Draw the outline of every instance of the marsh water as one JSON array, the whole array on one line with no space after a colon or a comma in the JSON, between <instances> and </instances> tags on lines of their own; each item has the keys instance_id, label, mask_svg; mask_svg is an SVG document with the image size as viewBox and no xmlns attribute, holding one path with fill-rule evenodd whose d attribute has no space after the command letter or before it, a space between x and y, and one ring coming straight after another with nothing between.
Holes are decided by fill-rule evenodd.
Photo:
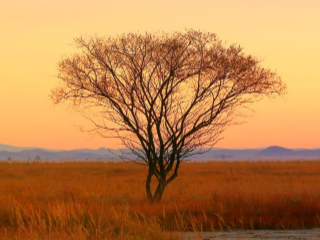
<instances>
[{"instance_id":1,"label":"marsh water","mask_svg":"<svg viewBox=\"0 0 320 240\"><path fill-rule=\"evenodd\" d=\"M320 229L313 229L309 230L240 230L226 231L204 232L200 233L192 232L185 232L181 235L183 240L235 240L239 239L258 240L278 240L283 239L298 240L313 240L320 239Z\"/></svg>"}]
</instances>

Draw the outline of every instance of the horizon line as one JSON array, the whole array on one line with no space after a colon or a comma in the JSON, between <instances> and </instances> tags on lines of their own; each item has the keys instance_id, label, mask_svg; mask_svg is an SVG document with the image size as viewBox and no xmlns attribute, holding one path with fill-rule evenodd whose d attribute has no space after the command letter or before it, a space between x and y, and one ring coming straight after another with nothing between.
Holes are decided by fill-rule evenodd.
<instances>
[{"instance_id":1,"label":"horizon line","mask_svg":"<svg viewBox=\"0 0 320 240\"><path fill-rule=\"evenodd\" d=\"M28 150L26 149L32 150L39 149L43 150L60 151L64 151L83 150L90 150L109 149L114 150L129 149L127 148L109 148L105 147L91 148L83 148L63 149L56 149L41 147L31 147L15 146L7 144L4 144L0 143L0 145L14 148L25 148L22 150ZM237 150L241 150L260 149L266 149L272 147L279 147L281 148L294 150L297 149L302 149L311 150L320 149L320 145L319 147L307 148L303 147L293 148L289 148L277 145L272 145L268 146L263 146L254 148L250 147L237 147L233 148L219 147L209 147L197 148L200 149L220 149ZM0 150L1 151L7 151L5 150Z\"/></svg>"}]
</instances>

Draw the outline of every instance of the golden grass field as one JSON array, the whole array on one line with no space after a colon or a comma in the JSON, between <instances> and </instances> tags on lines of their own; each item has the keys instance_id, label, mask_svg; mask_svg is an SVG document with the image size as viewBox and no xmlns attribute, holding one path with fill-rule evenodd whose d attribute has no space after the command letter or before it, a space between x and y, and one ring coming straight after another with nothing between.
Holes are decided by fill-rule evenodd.
<instances>
[{"instance_id":1,"label":"golden grass field","mask_svg":"<svg viewBox=\"0 0 320 240\"><path fill-rule=\"evenodd\" d=\"M320 227L320 162L315 161L295 162L229 162L183 163L180 168L179 175L166 189L163 198L158 205L147 202L145 190L146 167L129 163L76 162L56 163L0 163L0 239L127 239L182 239L176 231L213 231L217 229L295 229Z\"/></svg>"}]
</instances>

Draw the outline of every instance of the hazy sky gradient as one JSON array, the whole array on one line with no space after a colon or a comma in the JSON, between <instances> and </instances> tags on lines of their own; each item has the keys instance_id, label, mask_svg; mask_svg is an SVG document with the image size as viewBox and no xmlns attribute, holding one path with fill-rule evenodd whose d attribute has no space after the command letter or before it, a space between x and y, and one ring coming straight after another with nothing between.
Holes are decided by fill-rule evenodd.
<instances>
[{"instance_id":1,"label":"hazy sky gradient","mask_svg":"<svg viewBox=\"0 0 320 240\"><path fill-rule=\"evenodd\" d=\"M83 35L116 35L129 32L162 31L168 32L179 31L189 28L216 33L220 39L230 44L235 42L244 47L244 52L251 54L263 60L262 66L276 70L288 87L288 96L274 100L266 99L254 105L255 113L247 119L245 124L231 127L222 135L223 139L215 146L228 148L255 147L278 145L290 148L307 148L320 147L320 4L320 0L267 0L218 1L212 0L157 1L105 0L58 0L52 1L30 0L2 0L0 6L0 143L18 146L33 146L58 149L113 147L121 147L113 140L93 137L78 130L76 125L88 127L88 123L80 116L74 114L66 105L54 107L49 97L51 89L58 85L57 72L57 65L62 56L67 55L76 50L72 45L73 38Z\"/></svg>"}]
</instances>

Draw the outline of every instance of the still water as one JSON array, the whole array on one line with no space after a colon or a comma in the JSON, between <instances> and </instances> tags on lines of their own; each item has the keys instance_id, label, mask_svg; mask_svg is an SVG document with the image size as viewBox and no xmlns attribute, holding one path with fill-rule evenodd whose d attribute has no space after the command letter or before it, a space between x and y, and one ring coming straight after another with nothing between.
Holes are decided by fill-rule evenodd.
<instances>
[{"instance_id":1,"label":"still water","mask_svg":"<svg viewBox=\"0 0 320 240\"><path fill-rule=\"evenodd\" d=\"M185 240L235 240L239 239L258 240L278 240L283 239L298 240L320 240L320 229L313 229L309 230L243 230L225 231L205 232L199 233L191 232L187 232L183 233L182 239Z\"/></svg>"}]
</instances>

